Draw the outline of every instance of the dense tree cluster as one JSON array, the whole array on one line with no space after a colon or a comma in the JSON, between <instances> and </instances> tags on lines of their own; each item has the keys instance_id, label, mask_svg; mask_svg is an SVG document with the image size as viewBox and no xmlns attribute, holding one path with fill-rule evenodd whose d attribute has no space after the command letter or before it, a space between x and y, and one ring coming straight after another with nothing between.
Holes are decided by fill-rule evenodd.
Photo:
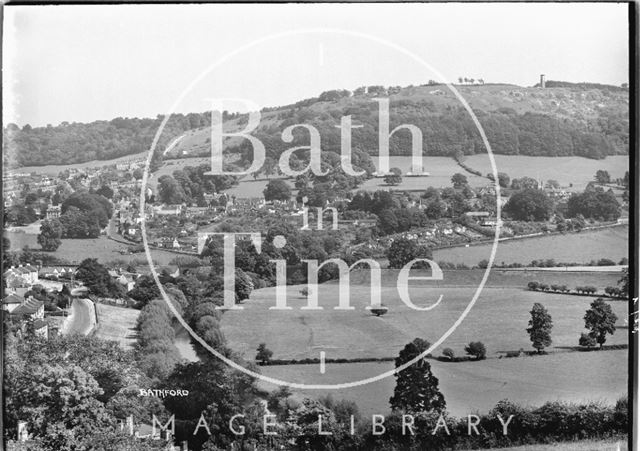
<instances>
[{"instance_id":1,"label":"dense tree cluster","mask_svg":"<svg viewBox=\"0 0 640 451\"><path fill-rule=\"evenodd\" d=\"M62 230L62 238L95 238L99 236L101 229L107 226L110 219L113 213L113 207L110 201L100 194L82 191L78 191L67 197L62 203L61 209L62 215L56 220L60 223Z\"/></svg>"},{"instance_id":2,"label":"dense tree cluster","mask_svg":"<svg viewBox=\"0 0 640 451\"><path fill-rule=\"evenodd\" d=\"M142 152L148 151L164 117L160 115L156 119L116 118L110 121L97 121L90 123L62 123L58 126L32 127L28 124L20 128L16 126L7 126L4 130L5 153L10 154L10 162L18 166L32 166L81 163L94 160L107 160ZM173 114L164 128L157 147L163 149L173 139L185 131L210 125L211 117L206 113L191 113L187 115Z\"/></svg>"},{"instance_id":3,"label":"dense tree cluster","mask_svg":"<svg viewBox=\"0 0 640 451\"><path fill-rule=\"evenodd\" d=\"M619 204L615 196L612 192L601 190L586 190L582 193L574 194L569 199L567 205L567 217L576 217L580 215L587 218L610 221L616 220L620 217L621 209Z\"/></svg>"},{"instance_id":4,"label":"dense tree cluster","mask_svg":"<svg viewBox=\"0 0 640 451\"><path fill-rule=\"evenodd\" d=\"M4 398L6 405L4 417L5 437L16 437L18 421L27 420L31 438L24 448L14 448L10 444L8 449L28 449L42 451L69 449L93 449L103 451L114 449L135 449L142 450L159 449L167 444L161 439L155 445L129 437L118 431L118 422L133 414L137 421L146 420L153 414L166 421L167 416L161 401L155 397L139 397L137 387L145 387L150 382L138 368L131 352L122 350L117 342L76 335L55 337L46 340L30 335L18 338L9 332L6 336L5 347Z\"/></svg>"},{"instance_id":5,"label":"dense tree cluster","mask_svg":"<svg viewBox=\"0 0 640 451\"><path fill-rule=\"evenodd\" d=\"M84 283L91 293L99 297L114 298L120 298L124 293L124 288L110 276L107 269L94 258L87 258L81 262L77 269L76 278Z\"/></svg>"},{"instance_id":6,"label":"dense tree cluster","mask_svg":"<svg viewBox=\"0 0 640 451\"><path fill-rule=\"evenodd\" d=\"M207 203L203 195L208 194L218 193L230 188L237 183L237 178L233 176L223 175L204 175L211 170L209 165L204 164L196 167L187 166L180 170L174 171L172 175L163 175L158 180L158 196L160 201L167 204L195 204L206 207Z\"/></svg>"},{"instance_id":7,"label":"dense tree cluster","mask_svg":"<svg viewBox=\"0 0 640 451\"><path fill-rule=\"evenodd\" d=\"M504 210L512 219L527 221L544 221L548 220L553 212L554 204L552 200L542 191L533 189L525 189L512 195L505 205Z\"/></svg>"},{"instance_id":8,"label":"dense tree cluster","mask_svg":"<svg viewBox=\"0 0 640 451\"><path fill-rule=\"evenodd\" d=\"M410 240L406 238L396 238L389 247L385 255L388 259L390 268L401 269L408 263L415 259L431 259L432 255L431 250L427 247L419 244L414 240ZM417 262L415 267L425 267L426 263L424 262Z\"/></svg>"}]
</instances>

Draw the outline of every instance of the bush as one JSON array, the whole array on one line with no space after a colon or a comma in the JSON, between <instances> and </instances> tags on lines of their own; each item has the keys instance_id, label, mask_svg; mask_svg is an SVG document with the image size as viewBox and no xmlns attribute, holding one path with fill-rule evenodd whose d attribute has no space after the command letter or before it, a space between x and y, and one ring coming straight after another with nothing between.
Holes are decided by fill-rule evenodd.
<instances>
[{"instance_id":1,"label":"bush","mask_svg":"<svg viewBox=\"0 0 640 451\"><path fill-rule=\"evenodd\" d=\"M451 360L455 357L454 351L450 348L444 348L442 352L443 355Z\"/></svg>"},{"instance_id":2,"label":"bush","mask_svg":"<svg viewBox=\"0 0 640 451\"><path fill-rule=\"evenodd\" d=\"M595 338L591 335L586 333L582 333L579 339L579 344L580 346L589 347L594 347L596 346L596 342Z\"/></svg>"},{"instance_id":3,"label":"bush","mask_svg":"<svg viewBox=\"0 0 640 451\"><path fill-rule=\"evenodd\" d=\"M527 286L529 290L535 291L539 289L539 282L534 281L530 281Z\"/></svg>"},{"instance_id":4,"label":"bush","mask_svg":"<svg viewBox=\"0 0 640 451\"><path fill-rule=\"evenodd\" d=\"M273 355L273 352L267 348L265 343L260 343L257 349L257 353L255 359L257 361L264 365L268 363Z\"/></svg>"},{"instance_id":5,"label":"bush","mask_svg":"<svg viewBox=\"0 0 640 451\"><path fill-rule=\"evenodd\" d=\"M470 342L465 348L465 352L470 355L474 356L477 360L481 360L486 358L486 348L483 343L478 341L479 342Z\"/></svg>"},{"instance_id":6,"label":"bush","mask_svg":"<svg viewBox=\"0 0 640 451\"><path fill-rule=\"evenodd\" d=\"M387 313L388 312L388 308L386 306L382 305L379 307L375 307L370 309L371 313L376 316L378 317L383 315Z\"/></svg>"}]
</instances>

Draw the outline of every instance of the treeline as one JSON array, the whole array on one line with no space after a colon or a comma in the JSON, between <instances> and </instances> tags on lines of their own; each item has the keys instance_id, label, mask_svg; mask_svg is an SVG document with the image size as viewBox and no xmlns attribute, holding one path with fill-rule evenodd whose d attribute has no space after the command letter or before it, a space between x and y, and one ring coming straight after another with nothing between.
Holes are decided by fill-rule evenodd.
<instances>
[{"instance_id":1,"label":"treeline","mask_svg":"<svg viewBox=\"0 0 640 451\"><path fill-rule=\"evenodd\" d=\"M436 434L432 434L439 418L438 412L414 414L415 435L409 434L402 426L403 412L396 412L385 420L386 433L382 435L371 434L371 427L364 438L362 446L356 449L379 450L397 449L412 450L477 449L505 447L541 443L548 444L556 442L615 437L626 434L628 415L628 401L622 397L613 407L598 403L576 404L557 402L549 402L539 407L525 407L507 400L500 401L488 414L479 415L479 424L476 431L469 427L467 418L452 418L445 415L449 436L442 425ZM499 414L504 422L512 415L507 434L503 435L503 426L499 419Z\"/></svg>"},{"instance_id":2,"label":"treeline","mask_svg":"<svg viewBox=\"0 0 640 451\"><path fill-rule=\"evenodd\" d=\"M610 110L603 110L600 117L587 125L545 114L528 112L519 115L514 109L504 107L493 111L475 110L495 154L540 156L579 156L597 159L610 155L627 152L625 147L628 143L628 121L623 114ZM402 99L391 102L391 129L402 124L414 124L422 130L424 155L455 156L458 152L467 155L487 152L471 118L462 107L438 107L432 101ZM280 140L279 133L287 126L299 123L311 124L319 130L322 138L323 149L339 152L340 132L335 126L343 115L351 115L354 122L364 126L352 131L352 140L355 150L361 150L374 155L378 146L378 102L356 98L346 106L328 105L325 110L318 111L313 102L307 106L299 106L280 111L276 116L282 123L273 125L263 130L265 140L271 135L268 148L289 146ZM411 133L400 131L390 141L390 155L411 155ZM299 132L297 145L308 145L308 135Z\"/></svg>"},{"instance_id":3,"label":"treeline","mask_svg":"<svg viewBox=\"0 0 640 451\"><path fill-rule=\"evenodd\" d=\"M28 124L20 128L14 124L9 124L3 129L5 161L13 166L37 166L81 163L94 160L107 160L142 152L148 151L163 119L161 114L154 119L148 118L118 118L108 121L97 121L89 123L74 123L62 122L59 126L32 127ZM209 113L190 113L186 115L180 114L173 114L164 128L157 147L163 150L170 141L185 131L210 125L211 118Z\"/></svg>"},{"instance_id":4,"label":"treeline","mask_svg":"<svg viewBox=\"0 0 640 451\"><path fill-rule=\"evenodd\" d=\"M209 194L218 193L230 188L238 183L238 178L234 176L224 175L204 175L211 170L210 165L203 164L196 167L187 166L182 169L175 170L171 175L163 175L158 180L158 197L161 202L168 204L196 204L199 206L206 206L207 202L204 197L205 194Z\"/></svg>"},{"instance_id":5,"label":"treeline","mask_svg":"<svg viewBox=\"0 0 640 451\"><path fill-rule=\"evenodd\" d=\"M564 81L559 81L549 80L545 82L545 87L550 88L575 88L584 90L585 89L596 89L608 91L628 91L628 86L618 86L598 83L588 82L583 82L575 83ZM533 87L540 87L540 83L538 83Z\"/></svg>"}]
</instances>

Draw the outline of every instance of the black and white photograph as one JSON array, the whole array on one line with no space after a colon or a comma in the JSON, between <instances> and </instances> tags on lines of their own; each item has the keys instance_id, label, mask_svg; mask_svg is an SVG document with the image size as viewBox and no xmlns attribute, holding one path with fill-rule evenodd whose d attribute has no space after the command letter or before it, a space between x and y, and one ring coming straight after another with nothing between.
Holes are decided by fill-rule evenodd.
<instances>
[{"instance_id":1,"label":"black and white photograph","mask_svg":"<svg viewBox=\"0 0 640 451\"><path fill-rule=\"evenodd\" d=\"M7 2L2 7L2 449L9 451L424 451L428 450L621 451L637 449L638 260L637 3L595 2L219 3Z\"/></svg>"}]
</instances>

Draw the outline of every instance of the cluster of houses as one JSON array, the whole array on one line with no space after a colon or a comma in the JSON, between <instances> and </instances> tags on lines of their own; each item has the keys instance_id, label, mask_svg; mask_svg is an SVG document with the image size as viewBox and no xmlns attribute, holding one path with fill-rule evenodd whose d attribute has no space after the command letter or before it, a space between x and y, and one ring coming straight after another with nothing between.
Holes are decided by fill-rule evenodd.
<instances>
[{"instance_id":1,"label":"cluster of houses","mask_svg":"<svg viewBox=\"0 0 640 451\"><path fill-rule=\"evenodd\" d=\"M6 286L5 295L2 301L2 307L5 314L18 324L21 331L26 332L28 328L31 328L35 334L47 339L49 335L50 323L44 319L44 302L37 299L32 296L24 296L32 286L39 282L39 273L38 269L30 265L20 265L18 266L13 266L6 270L3 275L5 279Z\"/></svg>"}]
</instances>

